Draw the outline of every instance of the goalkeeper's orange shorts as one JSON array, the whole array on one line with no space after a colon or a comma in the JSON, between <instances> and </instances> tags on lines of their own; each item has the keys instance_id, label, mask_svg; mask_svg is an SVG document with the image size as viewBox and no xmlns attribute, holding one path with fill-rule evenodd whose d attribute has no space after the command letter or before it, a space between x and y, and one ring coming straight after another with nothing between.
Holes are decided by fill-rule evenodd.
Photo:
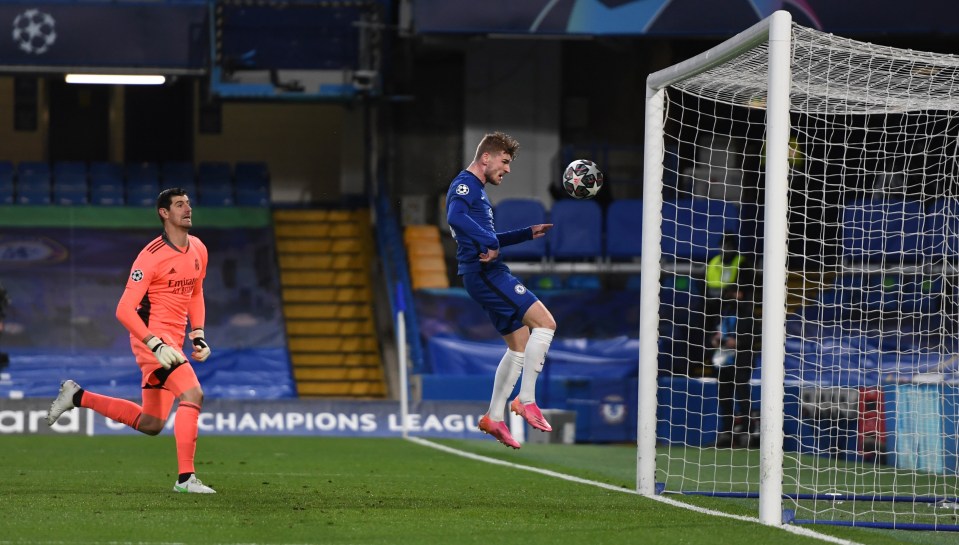
<instances>
[{"instance_id":1,"label":"goalkeeper's orange shorts","mask_svg":"<svg viewBox=\"0 0 959 545\"><path fill-rule=\"evenodd\" d=\"M167 370L161 367L151 370L143 367L142 398L142 412L159 419L166 420L175 401L184 392L200 387L199 381L190 363L186 362Z\"/></svg>"}]
</instances>

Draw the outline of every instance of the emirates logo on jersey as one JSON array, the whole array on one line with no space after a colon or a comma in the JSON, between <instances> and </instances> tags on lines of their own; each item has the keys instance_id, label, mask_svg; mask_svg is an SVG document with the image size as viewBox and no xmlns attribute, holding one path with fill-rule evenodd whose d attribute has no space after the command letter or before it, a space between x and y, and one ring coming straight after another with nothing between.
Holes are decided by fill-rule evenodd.
<instances>
[{"instance_id":1,"label":"emirates logo on jersey","mask_svg":"<svg viewBox=\"0 0 959 545\"><path fill-rule=\"evenodd\" d=\"M199 280L195 278L187 278L189 279L171 280L167 280L167 286L172 294L181 294L188 295L192 294L194 287Z\"/></svg>"}]
</instances>

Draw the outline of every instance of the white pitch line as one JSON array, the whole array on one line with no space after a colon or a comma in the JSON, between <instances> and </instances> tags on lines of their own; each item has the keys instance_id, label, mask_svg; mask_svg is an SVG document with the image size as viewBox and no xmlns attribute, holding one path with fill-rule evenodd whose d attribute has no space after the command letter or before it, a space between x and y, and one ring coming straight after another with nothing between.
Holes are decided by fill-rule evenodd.
<instances>
[{"instance_id":1,"label":"white pitch line","mask_svg":"<svg viewBox=\"0 0 959 545\"><path fill-rule=\"evenodd\" d=\"M408 440L417 444L473 460L522 470L581 484L589 485L608 490L641 496L636 490L582 478L545 469L524 465L484 456L460 450L417 437L407 437ZM712 516L723 517L752 523L763 524L758 518L732 514L688 504L661 496L642 496L652 500L657 501L673 506ZM779 528L791 533L839 545L865 545L860 543L824 534L802 527L782 524Z\"/></svg>"}]
</instances>

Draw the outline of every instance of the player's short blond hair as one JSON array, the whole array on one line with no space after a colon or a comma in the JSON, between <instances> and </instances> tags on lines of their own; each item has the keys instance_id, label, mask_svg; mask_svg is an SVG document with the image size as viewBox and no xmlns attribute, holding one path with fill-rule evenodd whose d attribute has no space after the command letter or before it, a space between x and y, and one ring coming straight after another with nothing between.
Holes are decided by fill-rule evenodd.
<instances>
[{"instance_id":1,"label":"player's short blond hair","mask_svg":"<svg viewBox=\"0 0 959 545\"><path fill-rule=\"evenodd\" d=\"M474 161L478 160L484 153L494 154L500 152L505 152L513 159L515 159L520 146L518 141L507 134L498 131L486 134L480 142L478 146L474 157Z\"/></svg>"}]
</instances>

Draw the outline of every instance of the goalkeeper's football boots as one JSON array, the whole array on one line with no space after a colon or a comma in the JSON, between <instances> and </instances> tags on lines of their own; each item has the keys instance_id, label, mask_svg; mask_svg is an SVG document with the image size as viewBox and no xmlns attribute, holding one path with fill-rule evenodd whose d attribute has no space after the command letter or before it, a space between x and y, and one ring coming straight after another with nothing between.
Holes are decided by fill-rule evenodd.
<instances>
[{"instance_id":1,"label":"goalkeeper's football boots","mask_svg":"<svg viewBox=\"0 0 959 545\"><path fill-rule=\"evenodd\" d=\"M517 396L510 405L512 412L522 417L533 427L545 432L551 432L552 428L543 415L541 411L535 403L524 404L520 402Z\"/></svg>"},{"instance_id":2,"label":"goalkeeper's football boots","mask_svg":"<svg viewBox=\"0 0 959 545\"><path fill-rule=\"evenodd\" d=\"M192 474L188 480L182 483L176 482L173 488L174 491L180 493L190 493L213 494L217 492L210 487L203 484L200 480L196 478L195 474Z\"/></svg>"},{"instance_id":3,"label":"goalkeeper's football boots","mask_svg":"<svg viewBox=\"0 0 959 545\"><path fill-rule=\"evenodd\" d=\"M73 398L76 392L81 389L79 385L72 380L65 380L61 385L58 395L51 404L46 421L51 426L56 422L63 413L74 408Z\"/></svg>"},{"instance_id":4,"label":"goalkeeper's football boots","mask_svg":"<svg viewBox=\"0 0 959 545\"><path fill-rule=\"evenodd\" d=\"M488 415L484 415L479 422L478 428L482 431L492 436L503 444L514 449L519 449L520 445L512 436L507 427L504 421L497 422L490 419Z\"/></svg>"}]
</instances>

